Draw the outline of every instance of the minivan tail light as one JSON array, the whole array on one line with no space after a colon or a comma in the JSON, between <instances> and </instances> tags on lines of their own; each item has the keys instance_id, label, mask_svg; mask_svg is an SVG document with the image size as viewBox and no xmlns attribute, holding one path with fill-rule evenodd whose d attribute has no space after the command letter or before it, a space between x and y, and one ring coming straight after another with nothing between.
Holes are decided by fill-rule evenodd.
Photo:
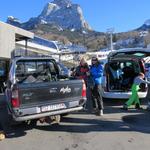
<instances>
[{"instance_id":1,"label":"minivan tail light","mask_svg":"<svg viewBox=\"0 0 150 150\"><path fill-rule=\"evenodd\" d=\"M142 61L141 64L145 75L146 72L144 62Z\"/></svg>"},{"instance_id":2,"label":"minivan tail light","mask_svg":"<svg viewBox=\"0 0 150 150\"><path fill-rule=\"evenodd\" d=\"M82 97L86 97L86 86L84 80L81 81L83 81L82 90Z\"/></svg>"},{"instance_id":3,"label":"minivan tail light","mask_svg":"<svg viewBox=\"0 0 150 150\"><path fill-rule=\"evenodd\" d=\"M19 96L18 91L19 90L16 90L12 91L11 101L12 107L14 107L15 108L20 106Z\"/></svg>"}]
</instances>

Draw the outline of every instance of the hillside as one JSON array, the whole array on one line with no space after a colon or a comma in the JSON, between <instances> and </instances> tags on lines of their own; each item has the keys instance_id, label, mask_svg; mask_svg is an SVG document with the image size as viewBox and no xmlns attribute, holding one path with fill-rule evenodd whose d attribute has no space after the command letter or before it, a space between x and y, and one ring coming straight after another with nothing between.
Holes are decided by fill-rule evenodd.
<instances>
[{"instance_id":1,"label":"hillside","mask_svg":"<svg viewBox=\"0 0 150 150\"><path fill-rule=\"evenodd\" d=\"M45 38L49 40L57 40L65 44L71 43L76 44L83 45L87 47L88 51L96 51L100 49L110 48L110 35L106 33L99 32L92 30L90 26L86 21L83 14L81 7L77 4L73 4L71 0L54 0L51 2L47 3L41 12L38 16L34 18L30 18L29 21L22 23L16 18L11 16L7 18L7 23L29 30L33 32L37 35L41 37ZM129 48L136 47L146 47L150 42L150 20L147 20L143 25L136 29L131 31L120 33L113 34L113 36L114 48L117 49L131 47Z\"/></svg>"}]
</instances>

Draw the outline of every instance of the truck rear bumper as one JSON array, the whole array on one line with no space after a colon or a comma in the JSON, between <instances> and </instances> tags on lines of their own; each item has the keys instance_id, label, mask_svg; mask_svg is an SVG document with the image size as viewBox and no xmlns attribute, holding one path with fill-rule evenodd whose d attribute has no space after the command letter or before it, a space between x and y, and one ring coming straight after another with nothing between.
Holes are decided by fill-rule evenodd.
<instances>
[{"instance_id":1,"label":"truck rear bumper","mask_svg":"<svg viewBox=\"0 0 150 150\"><path fill-rule=\"evenodd\" d=\"M58 115L71 112L76 111L82 110L84 108L81 106L77 107L61 110L53 111L52 112L48 112L37 114L30 115L26 116L21 116L19 117L17 116L18 117L14 116L13 117L14 120L19 122L29 120L36 119L48 116Z\"/></svg>"}]
</instances>

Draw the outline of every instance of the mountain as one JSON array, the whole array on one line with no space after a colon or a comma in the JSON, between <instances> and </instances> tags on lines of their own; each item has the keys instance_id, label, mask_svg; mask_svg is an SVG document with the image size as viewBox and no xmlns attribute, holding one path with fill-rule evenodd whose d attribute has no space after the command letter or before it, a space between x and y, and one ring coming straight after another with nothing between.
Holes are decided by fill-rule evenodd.
<instances>
[{"instance_id":1,"label":"mountain","mask_svg":"<svg viewBox=\"0 0 150 150\"><path fill-rule=\"evenodd\" d=\"M47 3L42 11L39 15L39 16L29 19L29 21L22 23L17 18L10 16L8 17L7 22L8 23L25 29L29 30L33 32L38 36L45 38L49 40L57 40L64 43L65 44L71 43L86 46L88 50L92 51L96 51L103 48L108 48L110 44L110 35L102 32L98 32L93 30L91 30L91 28L85 20L83 14L81 7L77 4L73 4L71 0L54 0L51 2ZM150 42L150 19L146 21L145 21L143 25L136 29L126 32L118 33L114 33L113 36L114 48L116 49L125 48L142 47L146 47Z\"/></svg>"},{"instance_id":2,"label":"mountain","mask_svg":"<svg viewBox=\"0 0 150 150\"><path fill-rule=\"evenodd\" d=\"M21 23L22 24L19 19L12 16L8 16L7 21L7 23L18 27L21 27Z\"/></svg>"},{"instance_id":3,"label":"mountain","mask_svg":"<svg viewBox=\"0 0 150 150\"><path fill-rule=\"evenodd\" d=\"M30 30L35 28L40 24L47 24L59 27L63 29L78 30L91 30L91 28L85 20L83 14L81 7L77 4L74 4L70 1L72 0L53 0L55 1L46 4L40 15L34 18L28 19L30 20L26 22L21 24L17 24L17 26L19 26L22 28ZM14 25L14 22L16 26L16 17L14 21L12 17L11 19L10 16L7 20L7 23Z\"/></svg>"},{"instance_id":4,"label":"mountain","mask_svg":"<svg viewBox=\"0 0 150 150\"><path fill-rule=\"evenodd\" d=\"M149 31L150 29L150 19L149 19L145 21L143 25L136 29L138 31Z\"/></svg>"}]
</instances>

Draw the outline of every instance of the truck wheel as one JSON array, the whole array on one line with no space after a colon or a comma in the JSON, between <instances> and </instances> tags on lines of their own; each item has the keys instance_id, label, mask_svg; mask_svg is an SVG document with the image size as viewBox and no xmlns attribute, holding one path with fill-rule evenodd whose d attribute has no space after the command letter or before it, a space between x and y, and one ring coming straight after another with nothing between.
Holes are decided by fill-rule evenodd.
<instances>
[{"instance_id":1,"label":"truck wheel","mask_svg":"<svg viewBox=\"0 0 150 150\"><path fill-rule=\"evenodd\" d=\"M0 141L4 139L5 139L5 135L3 131L0 131Z\"/></svg>"},{"instance_id":2,"label":"truck wheel","mask_svg":"<svg viewBox=\"0 0 150 150\"><path fill-rule=\"evenodd\" d=\"M30 128L34 128L37 124L37 119L32 119L34 120L28 120L23 122L26 126Z\"/></svg>"}]
</instances>

